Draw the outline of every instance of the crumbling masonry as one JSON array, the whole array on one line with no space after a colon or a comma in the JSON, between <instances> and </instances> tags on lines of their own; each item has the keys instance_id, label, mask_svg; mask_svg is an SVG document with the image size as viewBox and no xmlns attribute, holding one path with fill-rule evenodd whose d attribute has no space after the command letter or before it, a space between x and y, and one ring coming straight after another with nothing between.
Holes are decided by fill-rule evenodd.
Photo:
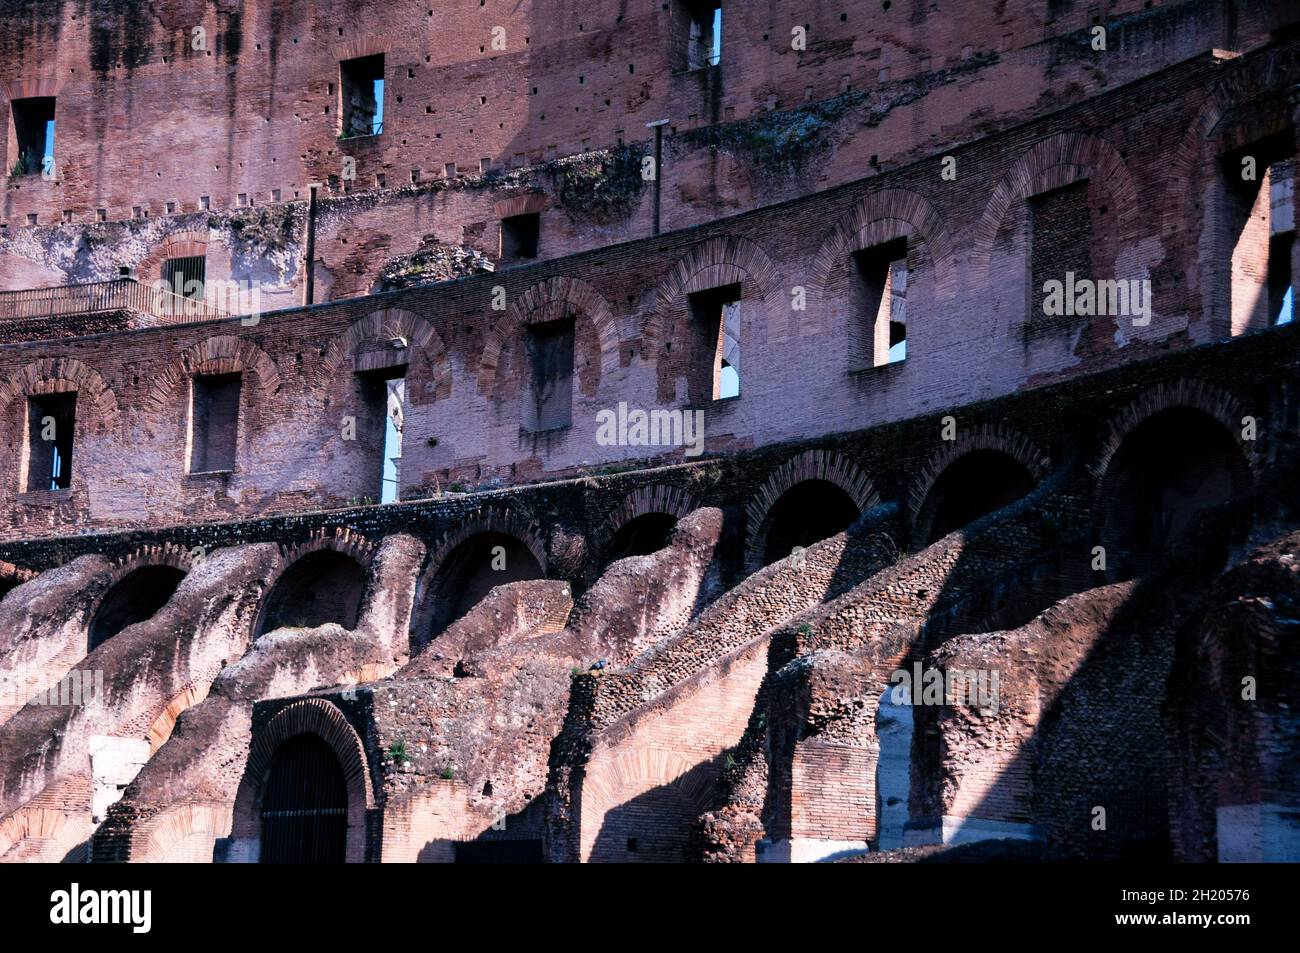
<instances>
[{"instance_id":1,"label":"crumbling masonry","mask_svg":"<svg viewBox=\"0 0 1300 953\"><path fill-rule=\"evenodd\" d=\"M986 857L1300 861L1300 330L1293 319L1300 108L1300 16L1283 0L838 4L648 2L215 3L0 0L0 860L128 862L798 861Z\"/></svg>"}]
</instances>

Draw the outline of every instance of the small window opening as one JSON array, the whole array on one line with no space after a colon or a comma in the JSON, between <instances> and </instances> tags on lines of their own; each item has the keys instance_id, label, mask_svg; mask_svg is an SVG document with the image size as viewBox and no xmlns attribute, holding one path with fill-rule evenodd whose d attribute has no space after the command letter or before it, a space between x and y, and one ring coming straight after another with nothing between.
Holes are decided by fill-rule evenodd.
<instances>
[{"instance_id":1,"label":"small window opening","mask_svg":"<svg viewBox=\"0 0 1300 953\"><path fill-rule=\"evenodd\" d=\"M359 374L362 414L358 424L358 439L363 441L371 458L376 455L380 458L378 500L384 504L395 502L400 498L400 477L404 420L406 364Z\"/></svg>"},{"instance_id":2,"label":"small window opening","mask_svg":"<svg viewBox=\"0 0 1300 953\"><path fill-rule=\"evenodd\" d=\"M864 301L863 310L865 334L859 337L855 362L856 367L876 367L905 360L907 352L906 325L906 298L908 278L907 261L907 239L901 238L855 253L855 259Z\"/></svg>"},{"instance_id":3,"label":"small window opening","mask_svg":"<svg viewBox=\"0 0 1300 953\"><path fill-rule=\"evenodd\" d=\"M714 400L739 397L741 385L741 285L735 284L690 295L689 304L698 343L710 357L707 387L696 387L696 393Z\"/></svg>"},{"instance_id":4,"label":"small window opening","mask_svg":"<svg viewBox=\"0 0 1300 953\"><path fill-rule=\"evenodd\" d=\"M540 233L540 213L528 213L509 217L502 220L501 227L501 260L536 258L538 254Z\"/></svg>"},{"instance_id":5,"label":"small window opening","mask_svg":"<svg viewBox=\"0 0 1300 953\"><path fill-rule=\"evenodd\" d=\"M1270 200L1270 231L1268 273L1268 296L1269 304L1268 325L1272 327L1289 324L1293 319L1295 292L1292 265L1295 244L1294 191L1295 159L1275 162L1269 169Z\"/></svg>"},{"instance_id":6,"label":"small window opening","mask_svg":"<svg viewBox=\"0 0 1300 953\"><path fill-rule=\"evenodd\" d=\"M27 490L57 490L70 488L76 401L76 392L33 396L28 400L29 444Z\"/></svg>"},{"instance_id":7,"label":"small window opening","mask_svg":"<svg viewBox=\"0 0 1300 953\"><path fill-rule=\"evenodd\" d=\"M225 472L234 470L237 445L241 377L239 373L215 375L197 375L192 380L191 429L192 445L190 472Z\"/></svg>"},{"instance_id":8,"label":"small window opening","mask_svg":"<svg viewBox=\"0 0 1300 953\"><path fill-rule=\"evenodd\" d=\"M691 70L720 65L722 51L722 4L713 0L693 0L684 4L689 22L689 31L687 47L687 68Z\"/></svg>"},{"instance_id":9,"label":"small window opening","mask_svg":"<svg viewBox=\"0 0 1300 953\"><path fill-rule=\"evenodd\" d=\"M204 289L206 274L206 259L202 255L165 259L162 269L162 278L174 294L196 301L204 301Z\"/></svg>"},{"instance_id":10,"label":"small window opening","mask_svg":"<svg viewBox=\"0 0 1300 953\"><path fill-rule=\"evenodd\" d=\"M13 143L16 147L16 158L10 169L10 175L36 175L47 169L53 169L55 128L55 97L36 97L25 99L19 99L11 101L11 111L13 131Z\"/></svg>"},{"instance_id":11,"label":"small window opening","mask_svg":"<svg viewBox=\"0 0 1300 953\"><path fill-rule=\"evenodd\" d=\"M340 62L340 119L342 124L340 135L341 139L380 135L383 131L384 109L384 54L377 54Z\"/></svg>"},{"instance_id":12,"label":"small window opening","mask_svg":"<svg viewBox=\"0 0 1300 953\"><path fill-rule=\"evenodd\" d=\"M525 349L530 372L530 383L524 409L524 429L532 431L542 431L567 427L572 423L572 397L574 354L574 322L571 318L557 321L528 325L525 341Z\"/></svg>"}]
</instances>

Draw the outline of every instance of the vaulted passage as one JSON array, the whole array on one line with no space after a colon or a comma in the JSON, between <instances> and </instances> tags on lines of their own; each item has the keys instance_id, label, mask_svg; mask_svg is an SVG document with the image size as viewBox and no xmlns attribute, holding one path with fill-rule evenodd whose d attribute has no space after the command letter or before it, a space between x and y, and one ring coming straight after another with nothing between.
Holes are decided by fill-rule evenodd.
<instances>
[{"instance_id":1,"label":"vaulted passage","mask_svg":"<svg viewBox=\"0 0 1300 953\"><path fill-rule=\"evenodd\" d=\"M1157 413L1131 431L1112 460L1106 498L1100 501L1104 514L1103 538L1112 567L1140 572L1159 559L1160 553L1191 529L1198 528L1197 512L1222 504L1248 489L1249 475L1245 460L1233 437L1222 424L1204 412L1188 408L1174 408Z\"/></svg>"},{"instance_id":2,"label":"vaulted passage","mask_svg":"<svg viewBox=\"0 0 1300 953\"><path fill-rule=\"evenodd\" d=\"M332 749L318 735L302 734L289 739L277 751L272 762L263 795L261 811L261 863L341 863L345 861L348 799L344 774Z\"/></svg>"},{"instance_id":3,"label":"vaulted passage","mask_svg":"<svg viewBox=\"0 0 1300 953\"><path fill-rule=\"evenodd\" d=\"M1010 455L997 450L979 449L963 455L946 468L932 487L918 515L917 528L924 545L928 545L982 517L1014 502L1028 493L1035 485L1034 479L1027 469Z\"/></svg>"},{"instance_id":4,"label":"vaulted passage","mask_svg":"<svg viewBox=\"0 0 1300 953\"><path fill-rule=\"evenodd\" d=\"M331 550L320 550L304 556L282 574L267 598L258 635L283 627L316 627L331 621L351 630L357 625L366 584L366 571L353 557Z\"/></svg>"},{"instance_id":5,"label":"vaulted passage","mask_svg":"<svg viewBox=\"0 0 1300 953\"><path fill-rule=\"evenodd\" d=\"M606 564L628 557L646 555L656 552L666 546L672 530L676 525L677 517L667 513L646 513L627 522L615 534L606 551L605 558Z\"/></svg>"},{"instance_id":6,"label":"vaulted passage","mask_svg":"<svg viewBox=\"0 0 1300 953\"><path fill-rule=\"evenodd\" d=\"M468 538L451 552L438 572L432 617L432 631L435 635L466 613L495 587L511 582L541 578L545 575L539 561L521 541L508 534L489 532Z\"/></svg>"},{"instance_id":7,"label":"vaulted passage","mask_svg":"<svg viewBox=\"0 0 1300 953\"><path fill-rule=\"evenodd\" d=\"M763 564L767 565L789 556L796 546L807 547L843 531L859 517L860 511L850 496L837 485L825 480L807 480L796 485L784 493L772 507L765 519L766 529Z\"/></svg>"},{"instance_id":8,"label":"vaulted passage","mask_svg":"<svg viewBox=\"0 0 1300 953\"><path fill-rule=\"evenodd\" d=\"M131 572L109 590L92 619L89 629L88 650L92 650L127 627L150 618L169 601L186 574L183 570L170 566L147 566Z\"/></svg>"}]
</instances>

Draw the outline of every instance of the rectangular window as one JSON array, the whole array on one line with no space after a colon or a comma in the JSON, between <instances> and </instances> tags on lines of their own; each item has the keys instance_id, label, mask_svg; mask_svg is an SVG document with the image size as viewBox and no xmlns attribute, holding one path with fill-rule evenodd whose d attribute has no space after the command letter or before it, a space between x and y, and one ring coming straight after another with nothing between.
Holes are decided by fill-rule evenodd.
<instances>
[{"instance_id":1,"label":"rectangular window","mask_svg":"<svg viewBox=\"0 0 1300 953\"><path fill-rule=\"evenodd\" d=\"M1295 242L1294 199L1294 159L1275 162L1269 169L1270 203L1270 232L1268 274L1269 327L1289 324L1293 319L1295 291L1292 265Z\"/></svg>"},{"instance_id":2,"label":"rectangular window","mask_svg":"<svg viewBox=\"0 0 1300 953\"><path fill-rule=\"evenodd\" d=\"M70 487L75 420L76 392L34 396L28 399L29 442L27 486L28 491L66 489Z\"/></svg>"},{"instance_id":3,"label":"rectangular window","mask_svg":"<svg viewBox=\"0 0 1300 953\"><path fill-rule=\"evenodd\" d=\"M348 138L379 135L383 132L384 108L384 54L377 54L340 62L340 138Z\"/></svg>"},{"instance_id":4,"label":"rectangular window","mask_svg":"<svg viewBox=\"0 0 1300 953\"><path fill-rule=\"evenodd\" d=\"M525 343L526 354L530 371L530 384L524 409L524 428L533 431L545 431L569 426L572 421L572 398L574 355L574 323L571 319L528 325Z\"/></svg>"},{"instance_id":5,"label":"rectangular window","mask_svg":"<svg viewBox=\"0 0 1300 953\"><path fill-rule=\"evenodd\" d=\"M906 298L908 278L907 259L907 239L901 238L858 252L854 256L859 279L862 304L860 329L853 347L853 365L857 368L876 367L905 360L907 351L906 330Z\"/></svg>"},{"instance_id":6,"label":"rectangular window","mask_svg":"<svg viewBox=\"0 0 1300 953\"><path fill-rule=\"evenodd\" d=\"M503 219L501 225L501 256L502 261L536 258L539 250L540 226L540 213L531 213L513 216Z\"/></svg>"},{"instance_id":7,"label":"rectangular window","mask_svg":"<svg viewBox=\"0 0 1300 953\"><path fill-rule=\"evenodd\" d=\"M197 301L203 301L206 269L206 260L204 255L166 259L162 268L162 277L174 294Z\"/></svg>"},{"instance_id":8,"label":"rectangular window","mask_svg":"<svg viewBox=\"0 0 1300 953\"><path fill-rule=\"evenodd\" d=\"M378 474L378 499L380 503L396 502L400 496L400 476L404 414L406 365L402 364L358 374L360 391L360 411L357 438L369 459L379 458Z\"/></svg>"},{"instance_id":9,"label":"rectangular window","mask_svg":"<svg viewBox=\"0 0 1300 953\"><path fill-rule=\"evenodd\" d=\"M192 446L190 473L233 471L235 463L238 435L238 422L241 386L241 375L237 373L215 375L199 375L192 378L191 431Z\"/></svg>"},{"instance_id":10,"label":"rectangular window","mask_svg":"<svg viewBox=\"0 0 1300 953\"><path fill-rule=\"evenodd\" d=\"M691 388L693 399L724 399L739 396L741 383L741 285L735 284L692 294L688 300L699 353L708 355L707 376L702 379L697 371L691 375L698 382ZM695 359L693 363L699 368L703 363Z\"/></svg>"},{"instance_id":11,"label":"rectangular window","mask_svg":"<svg viewBox=\"0 0 1300 953\"><path fill-rule=\"evenodd\" d=\"M11 101L12 130L11 145L16 150L10 170L10 175L31 175L40 174L44 168L53 168L55 125L55 97L38 97Z\"/></svg>"},{"instance_id":12,"label":"rectangular window","mask_svg":"<svg viewBox=\"0 0 1300 953\"><path fill-rule=\"evenodd\" d=\"M688 24L688 33L686 55L687 69L693 70L720 64L722 52L722 4L716 0L688 0L683 5Z\"/></svg>"}]
</instances>

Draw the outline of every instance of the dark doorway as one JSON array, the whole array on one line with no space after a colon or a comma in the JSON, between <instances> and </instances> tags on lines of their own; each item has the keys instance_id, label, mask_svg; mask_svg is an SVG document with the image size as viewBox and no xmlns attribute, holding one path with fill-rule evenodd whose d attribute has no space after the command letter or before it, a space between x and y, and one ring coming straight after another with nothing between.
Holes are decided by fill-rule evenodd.
<instances>
[{"instance_id":1,"label":"dark doorway","mask_svg":"<svg viewBox=\"0 0 1300 953\"><path fill-rule=\"evenodd\" d=\"M1035 486L1034 478L1024 466L1008 454L997 450L982 449L972 451L957 459L946 468L932 487L918 518L918 527L930 526L922 538L927 546L980 518L1004 507L1024 496Z\"/></svg>"},{"instance_id":2,"label":"dark doorway","mask_svg":"<svg viewBox=\"0 0 1300 953\"><path fill-rule=\"evenodd\" d=\"M332 749L318 735L304 734L288 739L275 753L266 783L261 812L262 830L261 863L343 863L346 855L347 817L348 798L344 774Z\"/></svg>"},{"instance_id":3,"label":"dark doorway","mask_svg":"<svg viewBox=\"0 0 1300 953\"><path fill-rule=\"evenodd\" d=\"M1207 414L1190 408L1174 408L1157 413L1133 430L1125 439L1112 460L1104 509L1103 539L1111 556L1111 567L1141 572L1161 561L1161 553L1192 527L1199 511L1228 502L1236 493L1245 490L1248 479L1244 457L1226 427Z\"/></svg>"},{"instance_id":4,"label":"dark doorway","mask_svg":"<svg viewBox=\"0 0 1300 953\"><path fill-rule=\"evenodd\" d=\"M92 650L127 627L150 618L167 603L186 575L183 570L170 566L149 566L137 569L127 575L109 590L94 616L90 625L88 650Z\"/></svg>"},{"instance_id":5,"label":"dark doorway","mask_svg":"<svg viewBox=\"0 0 1300 953\"><path fill-rule=\"evenodd\" d=\"M826 480L808 480L795 485L779 498L767 516L768 527L764 549L763 564L767 565L789 556L796 546L807 547L842 532L858 518L860 511L850 496L838 486Z\"/></svg>"},{"instance_id":6,"label":"dark doorway","mask_svg":"<svg viewBox=\"0 0 1300 953\"><path fill-rule=\"evenodd\" d=\"M303 557L282 574L267 598L258 635L283 627L316 627L331 621L347 629L355 629L366 585L366 571L353 557L331 550L319 550Z\"/></svg>"},{"instance_id":7,"label":"dark doorway","mask_svg":"<svg viewBox=\"0 0 1300 953\"><path fill-rule=\"evenodd\" d=\"M616 532L606 551L605 558L606 565L617 560L633 556L649 555L667 546L670 535L677 522L677 517L666 513L646 513L627 522Z\"/></svg>"}]
</instances>

